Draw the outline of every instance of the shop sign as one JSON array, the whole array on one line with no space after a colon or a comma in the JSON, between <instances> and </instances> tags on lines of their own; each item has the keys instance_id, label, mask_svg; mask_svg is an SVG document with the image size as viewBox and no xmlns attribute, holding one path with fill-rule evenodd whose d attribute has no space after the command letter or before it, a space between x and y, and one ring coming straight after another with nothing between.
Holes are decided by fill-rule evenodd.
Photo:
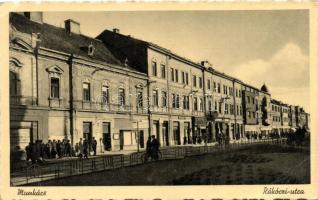
<instances>
[{"instance_id":1,"label":"shop sign","mask_svg":"<svg viewBox=\"0 0 318 200\"><path fill-rule=\"evenodd\" d=\"M194 119L195 125L199 127L202 126L206 126L207 122L206 117L195 117Z\"/></svg>"}]
</instances>

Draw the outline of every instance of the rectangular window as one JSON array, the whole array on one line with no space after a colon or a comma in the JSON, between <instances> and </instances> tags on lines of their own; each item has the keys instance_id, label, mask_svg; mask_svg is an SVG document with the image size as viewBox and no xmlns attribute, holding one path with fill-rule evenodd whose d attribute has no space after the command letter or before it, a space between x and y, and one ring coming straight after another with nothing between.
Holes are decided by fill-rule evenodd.
<instances>
[{"instance_id":1,"label":"rectangular window","mask_svg":"<svg viewBox=\"0 0 318 200\"><path fill-rule=\"evenodd\" d=\"M221 84L219 83L218 82L217 87L218 93L221 93Z\"/></svg>"},{"instance_id":2,"label":"rectangular window","mask_svg":"<svg viewBox=\"0 0 318 200\"><path fill-rule=\"evenodd\" d=\"M208 103L209 112L210 111L212 111L212 100L210 99Z\"/></svg>"},{"instance_id":3,"label":"rectangular window","mask_svg":"<svg viewBox=\"0 0 318 200\"><path fill-rule=\"evenodd\" d=\"M209 91L211 88L211 80L208 80L207 87Z\"/></svg>"},{"instance_id":4,"label":"rectangular window","mask_svg":"<svg viewBox=\"0 0 318 200\"><path fill-rule=\"evenodd\" d=\"M203 111L203 98L200 98L200 105L199 103L200 106L199 107L200 111Z\"/></svg>"},{"instance_id":5,"label":"rectangular window","mask_svg":"<svg viewBox=\"0 0 318 200\"><path fill-rule=\"evenodd\" d=\"M174 77L175 79L174 73L174 69L172 68L170 69L171 75L171 81L175 82L174 81Z\"/></svg>"},{"instance_id":6,"label":"rectangular window","mask_svg":"<svg viewBox=\"0 0 318 200\"><path fill-rule=\"evenodd\" d=\"M228 87L224 85L223 88L223 90L224 94L228 94L227 88Z\"/></svg>"},{"instance_id":7,"label":"rectangular window","mask_svg":"<svg viewBox=\"0 0 318 200\"><path fill-rule=\"evenodd\" d=\"M177 69L175 69L175 82L178 82L178 76L179 74Z\"/></svg>"},{"instance_id":8,"label":"rectangular window","mask_svg":"<svg viewBox=\"0 0 318 200\"><path fill-rule=\"evenodd\" d=\"M85 83L87 82L83 83L83 100L86 101L90 101L90 83Z\"/></svg>"},{"instance_id":9,"label":"rectangular window","mask_svg":"<svg viewBox=\"0 0 318 200\"><path fill-rule=\"evenodd\" d=\"M158 106L159 105L158 102L159 104L158 99L158 90L153 90L153 106Z\"/></svg>"},{"instance_id":10,"label":"rectangular window","mask_svg":"<svg viewBox=\"0 0 318 200\"><path fill-rule=\"evenodd\" d=\"M225 114L229 114L228 109L228 104L225 103L225 108L224 112Z\"/></svg>"},{"instance_id":11,"label":"rectangular window","mask_svg":"<svg viewBox=\"0 0 318 200\"><path fill-rule=\"evenodd\" d=\"M186 85L190 84L189 83L189 80L188 73L186 73Z\"/></svg>"},{"instance_id":12,"label":"rectangular window","mask_svg":"<svg viewBox=\"0 0 318 200\"><path fill-rule=\"evenodd\" d=\"M222 102L219 102L219 106L218 107L220 115L222 112Z\"/></svg>"},{"instance_id":13,"label":"rectangular window","mask_svg":"<svg viewBox=\"0 0 318 200\"><path fill-rule=\"evenodd\" d=\"M142 91L138 91L137 94L137 106L140 108L144 107L143 106L143 92Z\"/></svg>"},{"instance_id":14,"label":"rectangular window","mask_svg":"<svg viewBox=\"0 0 318 200\"><path fill-rule=\"evenodd\" d=\"M197 82L196 77L197 76L193 75L193 86L196 87L197 86Z\"/></svg>"},{"instance_id":15,"label":"rectangular window","mask_svg":"<svg viewBox=\"0 0 318 200\"><path fill-rule=\"evenodd\" d=\"M217 87L216 82L213 82L214 92L217 92Z\"/></svg>"},{"instance_id":16,"label":"rectangular window","mask_svg":"<svg viewBox=\"0 0 318 200\"><path fill-rule=\"evenodd\" d=\"M185 84L185 72L182 71L182 78L181 76L182 80L182 84Z\"/></svg>"},{"instance_id":17,"label":"rectangular window","mask_svg":"<svg viewBox=\"0 0 318 200\"><path fill-rule=\"evenodd\" d=\"M242 106L240 106L240 114L242 117Z\"/></svg>"},{"instance_id":18,"label":"rectangular window","mask_svg":"<svg viewBox=\"0 0 318 200\"><path fill-rule=\"evenodd\" d=\"M176 103L175 101L176 108L179 108L180 106L180 97L177 93L176 98Z\"/></svg>"},{"instance_id":19,"label":"rectangular window","mask_svg":"<svg viewBox=\"0 0 318 200\"><path fill-rule=\"evenodd\" d=\"M51 97L54 98L59 98L60 96L59 91L60 89L59 86L60 88L59 83L59 79L57 78L51 78Z\"/></svg>"},{"instance_id":20,"label":"rectangular window","mask_svg":"<svg viewBox=\"0 0 318 200\"><path fill-rule=\"evenodd\" d=\"M183 107L185 110L189 110L189 96L184 96L183 99Z\"/></svg>"},{"instance_id":21,"label":"rectangular window","mask_svg":"<svg viewBox=\"0 0 318 200\"><path fill-rule=\"evenodd\" d=\"M161 64L161 78L165 79L166 77L166 69L165 65Z\"/></svg>"},{"instance_id":22,"label":"rectangular window","mask_svg":"<svg viewBox=\"0 0 318 200\"><path fill-rule=\"evenodd\" d=\"M203 86L203 84L202 77L199 77L199 88L202 88Z\"/></svg>"},{"instance_id":23,"label":"rectangular window","mask_svg":"<svg viewBox=\"0 0 318 200\"><path fill-rule=\"evenodd\" d=\"M196 112L198 109L198 99L199 98L195 97L193 99L193 107Z\"/></svg>"},{"instance_id":24,"label":"rectangular window","mask_svg":"<svg viewBox=\"0 0 318 200\"><path fill-rule=\"evenodd\" d=\"M234 96L234 90L231 86L230 88L230 95L233 96Z\"/></svg>"},{"instance_id":25,"label":"rectangular window","mask_svg":"<svg viewBox=\"0 0 318 200\"><path fill-rule=\"evenodd\" d=\"M119 105L123 106L124 104L125 106L125 90L123 88L119 88L118 93L118 99Z\"/></svg>"},{"instance_id":26,"label":"rectangular window","mask_svg":"<svg viewBox=\"0 0 318 200\"><path fill-rule=\"evenodd\" d=\"M102 103L107 104L109 103L109 86L107 86L103 85L102 88Z\"/></svg>"},{"instance_id":27,"label":"rectangular window","mask_svg":"<svg viewBox=\"0 0 318 200\"><path fill-rule=\"evenodd\" d=\"M179 99L179 95L173 94L172 95L172 107L175 108L180 108L178 107L179 105L178 101Z\"/></svg>"},{"instance_id":28,"label":"rectangular window","mask_svg":"<svg viewBox=\"0 0 318 200\"><path fill-rule=\"evenodd\" d=\"M236 110L236 114L239 115L239 106L237 104Z\"/></svg>"},{"instance_id":29,"label":"rectangular window","mask_svg":"<svg viewBox=\"0 0 318 200\"><path fill-rule=\"evenodd\" d=\"M162 102L161 100L162 104L162 107L167 107L167 93L164 91L161 92L161 96Z\"/></svg>"},{"instance_id":30,"label":"rectangular window","mask_svg":"<svg viewBox=\"0 0 318 200\"><path fill-rule=\"evenodd\" d=\"M250 103L250 98L251 97L247 96L247 102Z\"/></svg>"},{"instance_id":31,"label":"rectangular window","mask_svg":"<svg viewBox=\"0 0 318 200\"><path fill-rule=\"evenodd\" d=\"M213 102L215 103L214 106L215 106L214 110L217 111L218 110L218 106L217 101Z\"/></svg>"},{"instance_id":32,"label":"rectangular window","mask_svg":"<svg viewBox=\"0 0 318 200\"><path fill-rule=\"evenodd\" d=\"M252 98L252 104L256 103L255 102L255 100L252 96L251 100Z\"/></svg>"},{"instance_id":33,"label":"rectangular window","mask_svg":"<svg viewBox=\"0 0 318 200\"><path fill-rule=\"evenodd\" d=\"M157 76L157 63L154 61L152 61L152 70L153 76Z\"/></svg>"}]
</instances>

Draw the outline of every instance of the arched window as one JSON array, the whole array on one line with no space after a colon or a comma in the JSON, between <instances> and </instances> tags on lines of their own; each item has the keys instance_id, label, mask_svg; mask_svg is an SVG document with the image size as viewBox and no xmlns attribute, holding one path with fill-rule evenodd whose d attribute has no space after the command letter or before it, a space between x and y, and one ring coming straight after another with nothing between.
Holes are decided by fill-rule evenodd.
<instances>
[{"instance_id":1,"label":"arched window","mask_svg":"<svg viewBox=\"0 0 318 200\"><path fill-rule=\"evenodd\" d=\"M10 90L10 96L21 96L21 89L20 80L19 76L22 65L22 64L18 59L14 58L10 58L10 66L9 64L10 73L9 78L10 78L9 82Z\"/></svg>"},{"instance_id":2,"label":"arched window","mask_svg":"<svg viewBox=\"0 0 318 200\"><path fill-rule=\"evenodd\" d=\"M18 74L16 72L10 71L10 96L17 96L19 95L20 81L18 77Z\"/></svg>"}]
</instances>

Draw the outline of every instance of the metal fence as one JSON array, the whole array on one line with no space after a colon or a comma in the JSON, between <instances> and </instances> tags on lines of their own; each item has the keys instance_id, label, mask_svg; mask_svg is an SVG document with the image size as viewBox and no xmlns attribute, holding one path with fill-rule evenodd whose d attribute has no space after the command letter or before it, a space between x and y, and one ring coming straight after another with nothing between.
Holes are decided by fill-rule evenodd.
<instances>
[{"instance_id":1,"label":"metal fence","mask_svg":"<svg viewBox=\"0 0 318 200\"><path fill-rule=\"evenodd\" d=\"M37 164L32 165L20 171L11 173L11 185L15 186L44 181L46 180L63 178L70 176L79 175L96 172L143 164L142 156L144 156L145 150L140 152L135 152L128 155L119 154L117 155L104 155L87 159L82 159L60 160L53 163L39 165ZM252 145L265 144L263 143L285 145L285 140L279 139L262 139L264 140L237 141L229 144L209 146L210 145L196 146L185 146L163 147L159 149L162 154L161 160L178 159L182 159L186 157L193 156L215 153L222 153L232 151Z\"/></svg>"}]
</instances>

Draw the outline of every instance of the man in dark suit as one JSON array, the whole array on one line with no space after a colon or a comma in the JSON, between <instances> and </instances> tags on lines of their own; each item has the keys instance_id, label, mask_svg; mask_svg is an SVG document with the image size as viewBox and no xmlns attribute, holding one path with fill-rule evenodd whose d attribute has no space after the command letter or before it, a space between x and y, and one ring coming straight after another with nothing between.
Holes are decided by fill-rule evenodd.
<instances>
[{"instance_id":1,"label":"man in dark suit","mask_svg":"<svg viewBox=\"0 0 318 200\"><path fill-rule=\"evenodd\" d=\"M150 144L151 150L151 156L154 160L158 160L159 159L158 154L160 145L159 141L155 138L155 135L152 135L151 138L152 138L151 141L151 146Z\"/></svg>"}]
</instances>

